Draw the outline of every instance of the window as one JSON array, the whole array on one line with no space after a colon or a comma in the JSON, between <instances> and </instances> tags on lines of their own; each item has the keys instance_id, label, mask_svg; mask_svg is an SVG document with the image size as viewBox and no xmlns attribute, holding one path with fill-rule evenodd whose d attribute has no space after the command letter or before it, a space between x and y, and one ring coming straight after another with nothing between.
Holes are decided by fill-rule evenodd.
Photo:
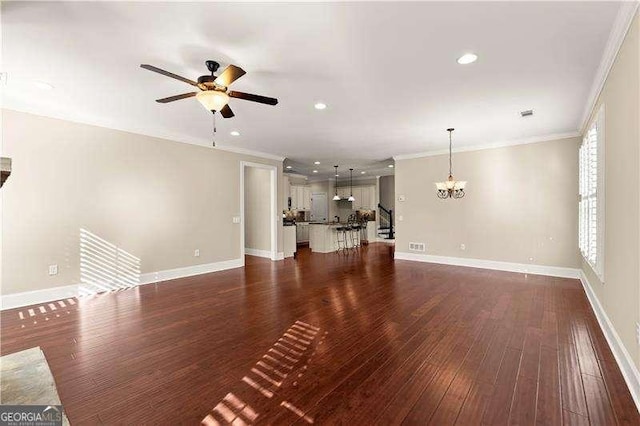
<instances>
[{"instance_id":1,"label":"window","mask_svg":"<svg viewBox=\"0 0 640 426\"><path fill-rule=\"evenodd\" d=\"M604 262L603 258L604 232L604 109L601 108L592 124L590 125L579 150L579 247L582 255L593 268L597 275L604 281Z\"/></svg>"}]
</instances>

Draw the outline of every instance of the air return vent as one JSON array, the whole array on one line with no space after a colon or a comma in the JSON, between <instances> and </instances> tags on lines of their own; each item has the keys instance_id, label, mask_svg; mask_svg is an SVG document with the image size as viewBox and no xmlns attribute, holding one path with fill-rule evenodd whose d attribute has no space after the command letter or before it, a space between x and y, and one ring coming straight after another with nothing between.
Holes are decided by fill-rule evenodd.
<instances>
[{"instance_id":1,"label":"air return vent","mask_svg":"<svg viewBox=\"0 0 640 426\"><path fill-rule=\"evenodd\" d=\"M533 115L535 111L531 110L520 111L521 117L528 117Z\"/></svg>"},{"instance_id":2,"label":"air return vent","mask_svg":"<svg viewBox=\"0 0 640 426\"><path fill-rule=\"evenodd\" d=\"M410 251L425 252L425 243L418 243L410 242L409 245L409 249Z\"/></svg>"}]
</instances>

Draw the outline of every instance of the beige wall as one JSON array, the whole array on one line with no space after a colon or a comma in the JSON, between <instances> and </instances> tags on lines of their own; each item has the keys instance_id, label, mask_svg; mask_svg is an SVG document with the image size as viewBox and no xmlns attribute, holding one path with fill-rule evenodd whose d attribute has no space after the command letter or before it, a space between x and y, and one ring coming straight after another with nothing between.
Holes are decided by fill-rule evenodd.
<instances>
[{"instance_id":1,"label":"beige wall","mask_svg":"<svg viewBox=\"0 0 640 426\"><path fill-rule=\"evenodd\" d=\"M437 198L434 182L444 180L448 173L448 155L442 155L396 161L395 178L396 199L404 194L406 201L395 204L397 216L396 252L408 252L409 241L426 243L426 254L574 268L578 266L577 245L577 178L578 174L577 149L579 137L516 146L467 152L454 153L453 165L456 178L468 181L466 196L458 200L442 200ZM465 244L466 250L461 249L461 244Z\"/></svg>"},{"instance_id":2,"label":"beige wall","mask_svg":"<svg viewBox=\"0 0 640 426\"><path fill-rule=\"evenodd\" d=\"M636 366L640 367L640 357L635 336L635 325L640 319L640 270L640 194L638 189L640 182L640 31L640 18L636 15L612 67L592 114L592 119L603 104L605 109L605 209L604 284L600 281L589 265L583 261L582 268L590 282L594 291L626 348L636 362Z\"/></svg>"},{"instance_id":3,"label":"beige wall","mask_svg":"<svg viewBox=\"0 0 640 426\"><path fill-rule=\"evenodd\" d=\"M232 224L232 217L240 215L240 161L245 160L278 166L278 176L282 177L282 163L213 149L98 127L3 110L3 154L13 158L13 174L2 190L2 293L7 294L79 283L79 229L86 229L140 259L143 273L240 258L240 224ZM59 275L48 276L48 268L52 264L59 264ZM278 251L282 251L282 224L278 228ZM279 210L282 210L282 189L278 189ZM200 249L200 257L194 257L194 249Z\"/></svg>"},{"instance_id":4,"label":"beige wall","mask_svg":"<svg viewBox=\"0 0 640 426\"><path fill-rule=\"evenodd\" d=\"M271 250L271 213L270 209L271 201L271 172L267 169L252 167L245 167L244 175L245 195L245 202L244 211L245 217L244 221L245 231L245 248L269 251Z\"/></svg>"}]
</instances>

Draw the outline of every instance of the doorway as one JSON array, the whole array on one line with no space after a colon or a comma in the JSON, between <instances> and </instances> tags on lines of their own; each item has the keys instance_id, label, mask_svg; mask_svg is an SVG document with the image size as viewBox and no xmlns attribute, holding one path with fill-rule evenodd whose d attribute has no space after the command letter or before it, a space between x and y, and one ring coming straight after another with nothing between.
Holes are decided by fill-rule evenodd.
<instances>
[{"instance_id":1,"label":"doorway","mask_svg":"<svg viewBox=\"0 0 640 426\"><path fill-rule=\"evenodd\" d=\"M327 193L312 193L311 220L313 222L324 222L328 221L328 212Z\"/></svg>"},{"instance_id":2,"label":"doorway","mask_svg":"<svg viewBox=\"0 0 640 426\"><path fill-rule=\"evenodd\" d=\"M277 223L278 219L277 210L277 186L276 182L277 168L273 166L242 161L240 169L240 212L241 238L240 243L241 257L244 261L245 254L277 260Z\"/></svg>"}]
</instances>

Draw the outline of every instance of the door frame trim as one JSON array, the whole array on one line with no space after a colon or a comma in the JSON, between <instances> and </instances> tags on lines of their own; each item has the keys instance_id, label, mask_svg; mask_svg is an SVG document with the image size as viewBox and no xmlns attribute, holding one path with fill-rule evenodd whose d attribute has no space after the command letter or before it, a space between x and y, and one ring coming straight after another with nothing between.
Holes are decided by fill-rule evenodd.
<instances>
[{"instance_id":1,"label":"door frame trim","mask_svg":"<svg viewBox=\"0 0 640 426\"><path fill-rule=\"evenodd\" d=\"M250 167L270 170L270 173L270 237L270 257L272 261L278 260L277 245L277 224L278 220L277 207L277 166L245 161L240 161L240 223L241 227L240 236L240 252L241 258L244 262L245 250L245 177L245 168Z\"/></svg>"}]
</instances>

